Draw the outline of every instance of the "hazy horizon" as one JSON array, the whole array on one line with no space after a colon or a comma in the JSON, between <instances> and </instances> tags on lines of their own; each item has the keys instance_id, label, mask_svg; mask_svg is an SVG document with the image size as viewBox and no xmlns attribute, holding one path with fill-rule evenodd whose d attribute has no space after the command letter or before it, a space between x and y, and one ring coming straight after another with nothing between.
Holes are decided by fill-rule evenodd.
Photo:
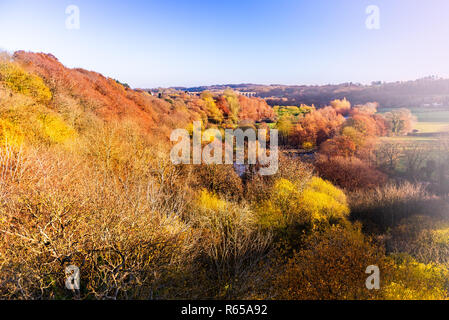
<instances>
[{"instance_id":1,"label":"hazy horizon","mask_svg":"<svg viewBox=\"0 0 449 320\"><path fill-rule=\"evenodd\" d=\"M246 85L257 86L283 86L287 87L300 86L337 86L351 83L352 85L356 85L369 86L373 83L363 83L351 81L347 81L349 82L333 83L310 84L296 83L218 83L201 85L189 86L179 86L175 85L164 87L160 86L152 87L139 87L134 89L142 89L171 88L189 88L187 89L199 87L232 86L242 86ZM429 75L424 77L415 79L384 81L378 80L385 84L400 82L405 82L422 80L435 75ZM449 80L449 78L441 77L436 77L435 80Z\"/></svg>"}]
</instances>

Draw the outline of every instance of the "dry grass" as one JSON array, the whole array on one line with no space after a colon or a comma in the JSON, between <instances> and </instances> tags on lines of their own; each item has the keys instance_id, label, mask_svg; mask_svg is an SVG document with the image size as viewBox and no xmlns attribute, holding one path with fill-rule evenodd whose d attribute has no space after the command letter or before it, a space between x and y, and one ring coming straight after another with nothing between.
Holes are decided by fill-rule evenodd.
<instances>
[{"instance_id":1,"label":"dry grass","mask_svg":"<svg viewBox=\"0 0 449 320\"><path fill-rule=\"evenodd\" d=\"M368 191L358 191L350 194L351 217L354 220L359 220L363 222L366 229L375 232L385 232L387 228L395 226L403 219L415 215L429 215L436 216L444 214L444 210L443 201L428 194L424 186L407 182L399 184L391 184Z\"/></svg>"}]
</instances>

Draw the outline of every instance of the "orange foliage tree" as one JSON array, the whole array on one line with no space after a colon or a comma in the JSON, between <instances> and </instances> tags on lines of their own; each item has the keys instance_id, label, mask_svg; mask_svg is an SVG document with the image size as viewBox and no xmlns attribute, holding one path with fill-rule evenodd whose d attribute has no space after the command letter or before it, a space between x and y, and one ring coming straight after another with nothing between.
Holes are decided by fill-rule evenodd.
<instances>
[{"instance_id":1,"label":"orange foliage tree","mask_svg":"<svg viewBox=\"0 0 449 320\"><path fill-rule=\"evenodd\" d=\"M245 96L240 95L238 98L240 106L239 115L240 120L252 120L256 121L266 119L274 119L274 112L272 108L262 99L258 98L249 98Z\"/></svg>"},{"instance_id":2,"label":"orange foliage tree","mask_svg":"<svg viewBox=\"0 0 449 320\"><path fill-rule=\"evenodd\" d=\"M341 126L345 121L344 117L337 113L335 109L331 107L325 107L327 108L320 109L314 112L308 113L304 118L300 119L293 131L292 138L293 143L300 146L306 142L311 143L314 145L319 145L336 134Z\"/></svg>"}]
</instances>

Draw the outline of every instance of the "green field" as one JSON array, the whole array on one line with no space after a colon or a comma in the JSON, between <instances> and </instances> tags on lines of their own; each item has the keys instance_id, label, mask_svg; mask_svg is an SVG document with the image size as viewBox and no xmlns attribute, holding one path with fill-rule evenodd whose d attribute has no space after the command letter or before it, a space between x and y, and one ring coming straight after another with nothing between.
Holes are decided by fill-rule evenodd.
<instances>
[{"instance_id":1,"label":"green field","mask_svg":"<svg viewBox=\"0 0 449 320\"><path fill-rule=\"evenodd\" d=\"M440 156L438 149L440 133L449 133L449 107L445 108L410 108L410 110L416 117L418 121L414 125L414 132L409 135L405 136L381 137L380 142L418 145L427 149L427 158L437 160ZM401 171L405 171L405 159L401 159L398 164L397 170ZM392 109L380 109L379 112L384 113L390 111Z\"/></svg>"},{"instance_id":2,"label":"green field","mask_svg":"<svg viewBox=\"0 0 449 320\"><path fill-rule=\"evenodd\" d=\"M414 129L418 131L415 135L395 137L386 137L381 140L404 142L424 142L428 141L430 142L435 141L439 138L432 135L449 131L449 107L421 107L419 108L409 108L412 113L416 116L418 121L414 126ZM382 113L388 112L394 109L388 108L383 108L378 111Z\"/></svg>"},{"instance_id":3,"label":"green field","mask_svg":"<svg viewBox=\"0 0 449 320\"><path fill-rule=\"evenodd\" d=\"M419 122L426 122L445 123L449 123L449 106L445 107L418 107L408 108L417 118ZM377 111L380 113L385 113L396 109L392 108L381 108Z\"/></svg>"}]
</instances>

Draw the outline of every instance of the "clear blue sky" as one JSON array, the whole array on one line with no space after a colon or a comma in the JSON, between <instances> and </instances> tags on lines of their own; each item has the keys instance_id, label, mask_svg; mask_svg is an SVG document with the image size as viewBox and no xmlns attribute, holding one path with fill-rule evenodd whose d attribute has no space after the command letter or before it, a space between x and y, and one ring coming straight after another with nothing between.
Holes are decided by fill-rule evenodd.
<instances>
[{"instance_id":1,"label":"clear blue sky","mask_svg":"<svg viewBox=\"0 0 449 320\"><path fill-rule=\"evenodd\" d=\"M128 83L134 87L181 86L233 83L325 84L329 83L409 80L431 75L449 77L449 0L272 0L175 1L171 0L126 1L48 0L0 0L0 48L10 51L23 50L53 53L66 66L94 70ZM80 30L69 30L65 28L66 7L73 4L80 8ZM368 30L365 26L366 15L365 10L368 5L377 5L380 9L380 30Z\"/></svg>"}]
</instances>

